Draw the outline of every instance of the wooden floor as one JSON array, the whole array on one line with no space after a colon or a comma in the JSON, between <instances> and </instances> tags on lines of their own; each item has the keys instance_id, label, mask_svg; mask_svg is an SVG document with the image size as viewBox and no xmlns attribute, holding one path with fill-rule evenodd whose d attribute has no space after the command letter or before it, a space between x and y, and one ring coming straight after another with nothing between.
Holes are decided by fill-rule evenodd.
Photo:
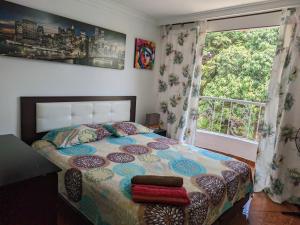
<instances>
[{"instance_id":1,"label":"wooden floor","mask_svg":"<svg viewBox=\"0 0 300 225\"><path fill-rule=\"evenodd\" d=\"M250 219L251 225L257 224L272 225L278 224L287 225L300 225L300 217L296 217L284 215L280 212L300 212L300 208L295 206L296 205L284 204L277 204L271 201L265 194L261 193L257 195L256 193L257 197L255 196L253 201L251 205L250 214Z\"/></svg>"},{"instance_id":2,"label":"wooden floor","mask_svg":"<svg viewBox=\"0 0 300 225\"><path fill-rule=\"evenodd\" d=\"M287 212L291 211L296 212L300 211L299 207L287 204L278 204L274 203L263 193L258 193L253 195L252 201L246 204L246 217L243 213L238 214L225 224L222 223L222 225L300 225L300 217L297 217L285 215L282 214L282 211ZM87 221L81 221L79 217L75 216L71 209L61 200L59 202L58 225L85 225Z\"/></svg>"},{"instance_id":3,"label":"wooden floor","mask_svg":"<svg viewBox=\"0 0 300 225\"><path fill-rule=\"evenodd\" d=\"M300 225L300 217L290 216L281 214L284 212L299 212L300 208L293 205L287 204L278 204L273 202L263 193L256 193L253 197L251 202L248 208L249 209L248 214L248 220L245 215L239 214L225 225Z\"/></svg>"}]
</instances>

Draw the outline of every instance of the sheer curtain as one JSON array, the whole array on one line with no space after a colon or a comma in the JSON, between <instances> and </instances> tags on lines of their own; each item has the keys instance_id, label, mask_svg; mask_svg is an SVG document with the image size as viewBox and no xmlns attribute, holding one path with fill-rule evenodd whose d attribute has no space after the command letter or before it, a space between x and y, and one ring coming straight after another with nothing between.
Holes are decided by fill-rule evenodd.
<instances>
[{"instance_id":1,"label":"sheer curtain","mask_svg":"<svg viewBox=\"0 0 300 225\"><path fill-rule=\"evenodd\" d=\"M197 118L198 118L198 105L200 86L203 49L205 44L206 26L206 22L204 21L191 24L168 26L162 27L161 46L162 50L160 72L158 76L159 107L160 109L162 126L167 129L167 133L169 137L179 140L180 142L193 143L195 135Z\"/></svg>"},{"instance_id":2,"label":"sheer curtain","mask_svg":"<svg viewBox=\"0 0 300 225\"><path fill-rule=\"evenodd\" d=\"M300 132L297 132L300 127L300 55L300 8L282 11L282 23L280 27L279 38L276 54L273 65L269 89L269 99L266 106L264 120L264 124L261 130L261 137L256 165L255 184L255 191L266 191L271 199L276 202L280 203L284 201L300 204Z\"/></svg>"}]
</instances>

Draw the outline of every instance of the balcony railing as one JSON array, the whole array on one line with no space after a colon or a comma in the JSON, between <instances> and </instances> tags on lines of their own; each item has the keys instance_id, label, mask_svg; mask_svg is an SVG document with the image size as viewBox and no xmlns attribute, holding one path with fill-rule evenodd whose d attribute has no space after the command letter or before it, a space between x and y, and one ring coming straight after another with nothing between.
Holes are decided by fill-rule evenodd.
<instances>
[{"instance_id":1,"label":"balcony railing","mask_svg":"<svg viewBox=\"0 0 300 225\"><path fill-rule=\"evenodd\" d=\"M247 139L253 140L257 140L259 128L262 121L263 116L265 107L265 103L242 100L223 98L215 97L201 96L199 103L199 118L197 122L197 128L219 133L221 133Z\"/></svg>"}]
</instances>

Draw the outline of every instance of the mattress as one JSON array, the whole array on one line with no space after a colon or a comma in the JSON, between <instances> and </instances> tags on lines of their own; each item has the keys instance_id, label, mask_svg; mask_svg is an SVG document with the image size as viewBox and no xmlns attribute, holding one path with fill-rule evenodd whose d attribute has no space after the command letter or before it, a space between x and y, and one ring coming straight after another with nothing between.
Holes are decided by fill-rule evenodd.
<instances>
[{"instance_id":1,"label":"mattress","mask_svg":"<svg viewBox=\"0 0 300 225\"><path fill-rule=\"evenodd\" d=\"M59 192L95 225L132 225L143 224L150 225L155 224L164 225L173 224L210 225L236 202L246 196L252 189L251 171L247 164L223 155L190 145L180 144L174 140L151 133L120 137L108 137L100 141L75 146L63 149L57 149L49 142L41 140L34 143L33 147L39 152L62 169L59 175ZM191 202L189 206L185 207L155 204L142 204L134 203L131 199L131 178L136 175L155 175L178 176L182 177Z\"/></svg>"}]
</instances>

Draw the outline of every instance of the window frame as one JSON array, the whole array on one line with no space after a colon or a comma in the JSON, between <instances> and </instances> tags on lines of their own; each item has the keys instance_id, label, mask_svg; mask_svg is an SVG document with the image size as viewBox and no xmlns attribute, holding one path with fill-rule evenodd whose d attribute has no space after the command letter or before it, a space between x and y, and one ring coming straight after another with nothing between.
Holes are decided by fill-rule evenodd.
<instances>
[{"instance_id":1,"label":"window frame","mask_svg":"<svg viewBox=\"0 0 300 225\"><path fill-rule=\"evenodd\" d=\"M279 26L280 25L281 17L281 10L277 11L276 11L265 13L260 13L251 15L243 16L239 16L227 18L219 19L208 20L207 25L207 32L213 32L230 31L248 29L256 28L271 27Z\"/></svg>"}]
</instances>

